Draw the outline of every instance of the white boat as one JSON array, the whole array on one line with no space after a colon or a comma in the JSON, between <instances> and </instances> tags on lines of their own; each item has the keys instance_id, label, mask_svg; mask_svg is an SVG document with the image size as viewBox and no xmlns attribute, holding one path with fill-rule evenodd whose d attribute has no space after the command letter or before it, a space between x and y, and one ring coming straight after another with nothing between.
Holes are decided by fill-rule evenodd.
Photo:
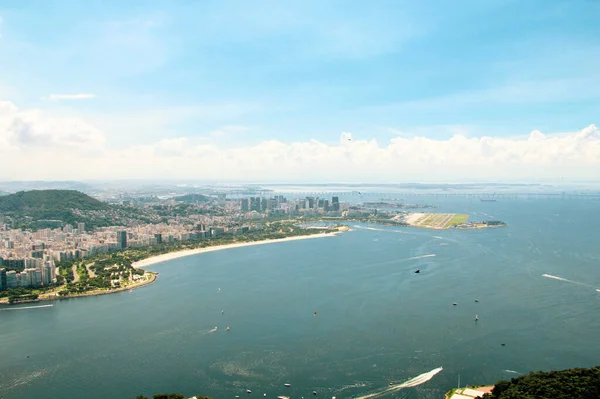
<instances>
[{"instance_id":1,"label":"white boat","mask_svg":"<svg viewBox=\"0 0 600 399\"><path fill-rule=\"evenodd\" d=\"M291 384L287 383L285 383L284 386L289 387L291 387Z\"/></svg>"}]
</instances>

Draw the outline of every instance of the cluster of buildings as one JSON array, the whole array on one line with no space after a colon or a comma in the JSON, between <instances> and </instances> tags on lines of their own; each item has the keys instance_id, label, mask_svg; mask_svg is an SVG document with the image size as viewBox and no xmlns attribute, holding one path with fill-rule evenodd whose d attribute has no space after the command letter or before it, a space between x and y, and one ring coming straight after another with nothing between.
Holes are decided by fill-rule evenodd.
<instances>
[{"instance_id":1,"label":"cluster of buildings","mask_svg":"<svg viewBox=\"0 0 600 399\"><path fill-rule=\"evenodd\" d=\"M68 224L61 228L51 229L42 229L35 231L13 229L0 231L0 290L19 287L35 287L47 285L56 282L56 263L63 261L86 257L101 253L106 253L129 248L143 247L166 243L212 237L217 237L223 233L242 234L254 229L260 229L260 224L252 227L235 225L228 227L210 226L204 223L192 223L188 220L179 222L178 218L171 223L149 224L129 228L117 227L98 228L91 232L87 232L84 223L78 223L77 227Z\"/></svg>"},{"instance_id":2,"label":"cluster of buildings","mask_svg":"<svg viewBox=\"0 0 600 399\"><path fill-rule=\"evenodd\" d=\"M45 261L41 259L26 259L25 266L21 272L18 272L14 270L8 270L5 268L0 268L0 291L13 288L24 287L36 287L45 286L56 282L56 268L54 262L50 261Z\"/></svg>"},{"instance_id":3,"label":"cluster of buildings","mask_svg":"<svg viewBox=\"0 0 600 399\"><path fill-rule=\"evenodd\" d=\"M337 216L342 214L338 196L330 199L315 197L291 199L278 195L270 198L258 197L243 198L238 201L228 201L224 203L225 214L218 216L214 214L190 215L183 217L175 215L166 223L156 223L142 224L127 228L116 226L87 230L85 223L69 224L55 228L43 228L36 231L13 229L8 218L2 218L1 222L9 222L0 225L0 289L43 286L56 282L56 265L60 262L131 248L142 247L218 236L225 233L242 234L254 229L261 229L260 221L244 226L247 219L261 219L276 215L285 215L294 216L319 214Z\"/></svg>"},{"instance_id":4,"label":"cluster of buildings","mask_svg":"<svg viewBox=\"0 0 600 399\"><path fill-rule=\"evenodd\" d=\"M339 216L341 211L339 197L335 196L330 199L308 196L304 198L294 199L288 199L281 195L277 195L270 198L260 197L241 198L240 203L240 210L243 212L258 212L266 213L270 215L281 215L285 214L295 216L310 213L316 213L325 214L333 216Z\"/></svg>"}]
</instances>

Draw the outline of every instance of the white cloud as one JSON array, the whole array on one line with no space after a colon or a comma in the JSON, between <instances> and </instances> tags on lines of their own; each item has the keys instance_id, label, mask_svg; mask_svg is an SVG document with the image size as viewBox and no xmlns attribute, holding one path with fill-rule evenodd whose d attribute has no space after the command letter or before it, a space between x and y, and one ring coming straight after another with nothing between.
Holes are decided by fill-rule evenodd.
<instances>
[{"instance_id":1,"label":"white cloud","mask_svg":"<svg viewBox=\"0 0 600 399\"><path fill-rule=\"evenodd\" d=\"M63 100L74 100L91 99L96 97L96 95L95 94L87 93L82 93L78 94L51 94L41 98L44 100L56 101Z\"/></svg>"},{"instance_id":2,"label":"white cloud","mask_svg":"<svg viewBox=\"0 0 600 399\"><path fill-rule=\"evenodd\" d=\"M21 151L27 153L33 149L37 149L45 152L44 157L51 160L52 151L65 149L71 151L75 149L87 152L96 151L104 147L104 135L97 128L78 118L57 117L46 114L39 110L20 110L10 102L0 102L0 143L4 144L0 149L0 154L2 149L6 150L10 148L16 155Z\"/></svg>"},{"instance_id":3,"label":"white cloud","mask_svg":"<svg viewBox=\"0 0 600 399\"><path fill-rule=\"evenodd\" d=\"M317 140L290 142L271 140L244 147L221 146L184 137L164 139L152 143L116 148L108 146L103 132L83 120L72 118L54 117L37 110L20 110L9 102L0 102L0 158L6 167L0 168L0 179L28 179L165 178L270 181L355 181L370 182L492 180L551 179L600 180L600 132L594 124L580 131L557 134L545 134L536 130L527 135L511 137L468 137L458 133L448 139L431 139L421 134L410 137L395 137L383 144L358 138L347 132L340 134L339 144L329 145ZM222 131L240 131L239 127L225 126Z\"/></svg>"}]
</instances>

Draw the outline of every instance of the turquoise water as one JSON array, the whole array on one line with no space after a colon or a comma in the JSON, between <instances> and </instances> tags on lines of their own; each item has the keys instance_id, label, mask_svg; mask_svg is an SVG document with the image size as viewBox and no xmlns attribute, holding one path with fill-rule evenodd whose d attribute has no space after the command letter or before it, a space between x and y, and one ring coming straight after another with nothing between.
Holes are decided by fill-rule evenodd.
<instances>
[{"instance_id":1,"label":"turquoise water","mask_svg":"<svg viewBox=\"0 0 600 399\"><path fill-rule=\"evenodd\" d=\"M600 291L600 247L598 243L599 201L518 200L487 203L466 199L440 200L440 211L469 211L475 219L501 219L510 225L505 228L471 231L439 231L357 224L355 230L336 237L304 240L210 252L149 267L161 274L156 283L132 292L56 302L49 308L0 311L0 397L6 399L41 398L125 398L167 391L209 395L218 398L285 394L294 397L309 397L314 389L322 397L348 397L374 392L439 367L444 370L424 384L396 392L386 397L438 399L461 378L462 383L483 384L529 371L598 365L600 357ZM545 278L543 274L558 276L573 282Z\"/></svg>"}]
</instances>

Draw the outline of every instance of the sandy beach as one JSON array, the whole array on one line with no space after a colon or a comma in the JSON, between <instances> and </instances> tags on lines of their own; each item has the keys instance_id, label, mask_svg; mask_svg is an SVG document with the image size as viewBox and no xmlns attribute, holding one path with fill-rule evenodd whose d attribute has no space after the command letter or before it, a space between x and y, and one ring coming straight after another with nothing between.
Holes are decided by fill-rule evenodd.
<instances>
[{"instance_id":1,"label":"sandy beach","mask_svg":"<svg viewBox=\"0 0 600 399\"><path fill-rule=\"evenodd\" d=\"M339 231L290 237L278 239L272 239L257 241L236 243L186 250L168 253L155 256L141 260L132 264L133 268L141 268L182 257L214 251L241 247L290 241L317 238L332 237L337 235L343 230Z\"/></svg>"}]
</instances>

